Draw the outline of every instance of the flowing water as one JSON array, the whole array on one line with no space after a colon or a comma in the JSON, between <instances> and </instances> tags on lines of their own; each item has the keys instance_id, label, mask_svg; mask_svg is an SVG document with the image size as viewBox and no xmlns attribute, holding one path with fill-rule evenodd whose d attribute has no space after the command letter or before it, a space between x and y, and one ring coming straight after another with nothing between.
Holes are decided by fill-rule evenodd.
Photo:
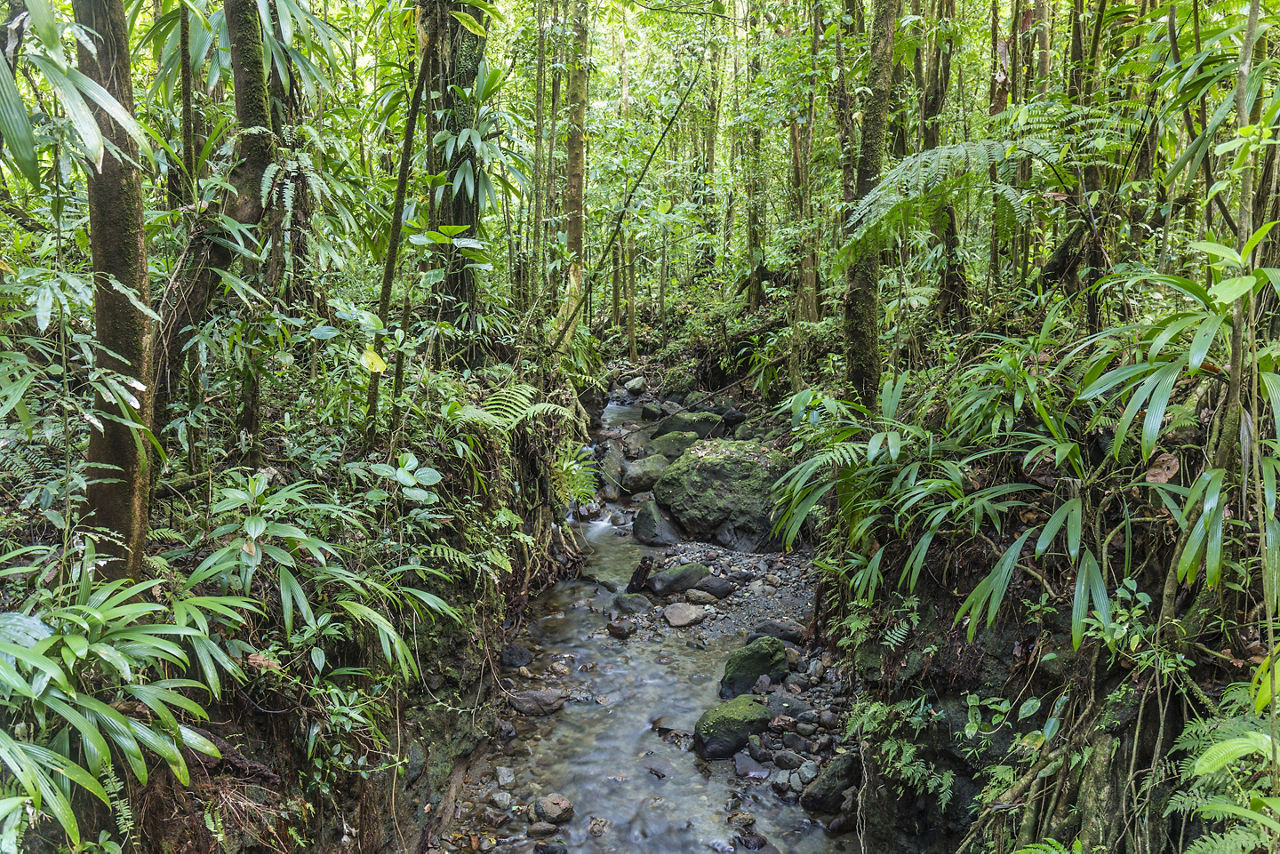
<instances>
[{"instance_id":1,"label":"flowing water","mask_svg":"<svg viewBox=\"0 0 1280 854\"><path fill-rule=\"evenodd\" d=\"M689 734L701 712L718 702L717 689L724 659L743 642L741 637L714 637L701 649L684 630L642 630L625 642L612 638L603 630L613 596L608 587L622 589L642 556L661 552L638 544L608 522L590 522L578 528L589 547L585 573L599 581L573 580L557 585L532 604L526 629L518 640L542 650L530 669L538 673L558 661L570 668L563 684L574 696L561 711L546 719L534 719L510 745L510 755L491 757L492 765L513 768L516 782L510 788L519 804L556 791L575 804L575 818L555 836L573 852L656 852L733 851L739 829L730 824L731 814L746 812L755 818L753 830L781 851L794 853L857 851L853 837L831 837L796 804L779 799L766 781L738 779L732 760L705 763L687 748L688 738L663 740L668 729ZM525 822L516 820L497 831L500 851L529 851L535 842L524 837ZM604 413L605 427L638 419L636 410L611 405Z\"/></svg>"}]
</instances>

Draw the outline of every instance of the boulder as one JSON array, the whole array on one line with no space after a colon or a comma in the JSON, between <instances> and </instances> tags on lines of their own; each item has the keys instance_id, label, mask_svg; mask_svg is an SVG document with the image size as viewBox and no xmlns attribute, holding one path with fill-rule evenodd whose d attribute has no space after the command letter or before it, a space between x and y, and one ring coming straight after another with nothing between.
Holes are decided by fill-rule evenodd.
<instances>
[{"instance_id":1,"label":"boulder","mask_svg":"<svg viewBox=\"0 0 1280 854\"><path fill-rule=\"evenodd\" d=\"M668 466L654 486L655 500L668 511L687 533L696 538L710 540L737 551L759 551L776 548L770 528L773 506L772 487L783 467L782 456L755 443L726 440L703 441Z\"/></svg>"},{"instance_id":2,"label":"boulder","mask_svg":"<svg viewBox=\"0 0 1280 854\"><path fill-rule=\"evenodd\" d=\"M858 752L837 754L804 790L800 797L800 803L805 809L815 812L834 812L840 809L844 799L844 792L850 788L859 784L862 777L862 761Z\"/></svg>"},{"instance_id":3,"label":"boulder","mask_svg":"<svg viewBox=\"0 0 1280 854\"><path fill-rule=\"evenodd\" d=\"M626 464L623 470L622 481L622 486L625 491L633 494L651 490L663 472L669 464L665 456L658 454L653 454Z\"/></svg>"},{"instance_id":4,"label":"boulder","mask_svg":"<svg viewBox=\"0 0 1280 854\"><path fill-rule=\"evenodd\" d=\"M760 637L771 636L790 643L799 643L803 638L806 628L793 620L780 620L770 619L757 624L747 641L755 640Z\"/></svg>"},{"instance_id":5,"label":"boulder","mask_svg":"<svg viewBox=\"0 0 1280 854\"><path fill-rule=\"evenodd\" d=\"M762 637L735 651L725 663L723 676L720 683L720 697L728 699L750 692L760 676L768 676L772 682L782 681L788 671L784 644L774 637Z\"/></svg>"},{"instance_id":6,"label":"boulder","mask_svg":"<svg viewBox=\"0 0 1280 854\"><path fill-rule=\"evenodd\" d=\"M523 646L516 644L511 644L506 646L500 651L499 660L502 667L508 669L516 669L527 666L533 661L534 655L530 650Z\"/></svg>"},{"instance_id":7,"label":"boulder","mask_svg":"<svg viewBox=\"0 0 1280 854\"><path fill-rule=\"evenodd\" d=\"M750 736L766 731L771 717L767 708L749 695L743 695L714 707L703 714L696 723L694 730L694 746L699 755L708 759L728 758L746 746Z\"/></svg>"},{"instance_id":8,"label":"boulder","mask_svg":"<svg viewBox=\"0 0 1280 854\"><path fill-rule=\"evenodd\" d=\"M659 572L650 576L646 585L658 595L665 595L687 591L695 587L711 573L705 565L698 563L689 563Z\"/></svg>"},{"instance_id":9,"label":"boulder","mask_svg":"<svg viewBox=\"0 0 1280 854\"><path fill-rule=\"evenodd\" d=\"M568 696L559 690L549 689L531 690L516 692L510 695L509 700L512 707L521 714L533 716L543 716L551 714L559 710L565 703Z\"/></svg>"},{"instance_id":10,"label":"boulder","mask_svg":"<svg viewBox=\"0 0 1280 854\"><path fill-rule=\"evenodd\" d=\"M654 435L658 437L673 432L693 432L700 438L707 438L714 434L719 435L723 430L723 417L711 412L679 412L668 417L657 429Z\"/></svg>"},{"instance_id":11,"label":"boulder","mask_svg":"<svg viewBox=\"0 0 1280 854\"><path fill-rule=\"evenodd\" d=\"M647 455L646 447L649 440L647 435L642 431L637 429L626 433L622 438L624 454L627 460L632 460Z\"/></svg>"},{"instance_id":12,"label":"boulder","mask_svg":"<svg viewBox=\"0 0 1280 854\"><path fill-rule=\"evenodd\" d=\"M718 599L722 599L730 595L737 589L737 585L729 579L721 576L708 576L695 584L695 589L710 593Z\"/></svg>"},{"instance_id":13,"label":"boulder","mask_svg":"<svg viewBox=\"0 0 1280 854\"><path fill-rule=\"evenodd\" d=\"M634 396L638 396L644 393L648 388L646 380L644 376L637 376L625 382L624 389L630 394Z\"/></svg>"},{"instance_id":14,"label":"boulder","mask_svg":"<svg viewBox=\"0 0 1280 854\"><path fill-rule=\"evenodd\" d=\"M699 441L698 434L691 432L671 432L653 439L647 444L646 449L650 454L661 454L669 460L674 460L678 458Z\"/></svg>"},{"instance_id":15,"label":"boulder","mask_svg":"<svg viewBox=\"0 0 1280 854\"><path fill-rule=\"evenodd\" d=\"M641 416L644 421L655 421L661 418L663 413L661 409L658 405L651 403L642 405Z\"/></svg>"},{"instance_id":16,"label":"boulder","mask_svg":"<svg viewBox=\"0 0 1280 854\"><path fill-rule=\"evenodd\" d=\"M639 614L647 612L652 605L648 597L640 593L621 593L614 597L613 604L616 611L623 614Z\"/></svg>"},{"instance_id":17,"label":"boulder","mask_svg":"<svg viewBox=\"0 0 1280 854\"><path fill-rule=\"evenodd\" d=\"M673 545L681 541L681 533L669 516L660 509L656 502L651 500L644 503L637 512L633 524L633 535L636 541L644 545L663 546Z\"/></svg>"},{"instance_id":18,"label":"boulder","mask_svg":"<svg viewBox=\"0 0 1280 854\"><path fill-rule=\"evenodd\" d=\"M695 625L702 622L706 616L706 610L702 607L683 602L678 602L667 606L663 612L663 616L672 627L683 627Z\"/></svg>"}]
</instances>

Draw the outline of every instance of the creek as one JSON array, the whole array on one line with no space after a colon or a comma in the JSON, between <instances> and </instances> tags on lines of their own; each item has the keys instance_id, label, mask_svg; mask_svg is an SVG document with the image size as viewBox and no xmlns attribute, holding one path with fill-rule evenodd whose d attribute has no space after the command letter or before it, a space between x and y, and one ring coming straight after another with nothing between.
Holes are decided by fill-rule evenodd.
<instances>
[{"instance_id":1,"label":"creek","mask_svg":"<svg viewBox=\"0 0 1280 854\"><path fill-rule=\"evenodd\" d=\"M700 714L719 702L717 688L725 658L743 643L743 633L726 631L696 642L686 629L645 629L626 640L614 639L604 630L616 591L623 589L642 556L662 557L662 550L641 545L609 521L591 521L576 526L587 555L584 577L560 583L532 602L525 625L513 641L535 652L527 674L553 678L571 697L560 711L543 718L517 718L517 735L475 765L467 800L481 805L505 790L517 806L554 792L571 800L576 812L541 849L581 852L778 850L797 853L859 851L854 835L832 837L796 803L782 800L765 780L738 778L733 760L704 762L689 749L689 737ZM479 830L481 808L459 824L477 823L473 832L495 837L498 851L531 852L539 841L527 837L528 824L520 816L495 829ZM638 410L613 404L603 412L604 428L638 421ZM760 849L761 836L774 847ZM606 507L605 520L616 508Z\"/></svg>"}]
</instances>

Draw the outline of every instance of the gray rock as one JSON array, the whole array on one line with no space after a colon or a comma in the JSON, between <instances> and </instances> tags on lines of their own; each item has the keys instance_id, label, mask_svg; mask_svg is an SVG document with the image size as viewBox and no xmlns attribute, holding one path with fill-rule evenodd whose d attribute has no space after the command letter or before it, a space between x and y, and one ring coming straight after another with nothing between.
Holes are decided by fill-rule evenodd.
<instances>
[{"instance_id":1,"label":"gray rock","mask_svg":"<svg viewBox=\"0 0 1280 854\"><path fill-rule=\"evenodd\" d=\"M617 639L624 640L630 638L637 630L635 623L630 620L614 620L607 624L606 629L611 636Z\"/></svg>"},{"instance_id":2,"label":"gray rock","mask_svg":"<svg viewBox=\"0 0 1280 854\"><path fill-rule=\"evenodd\" d=\"M516 692L510 695L509 700L512 707L519 713L531 716L543 716L551 714L559 710L565 703L567 695L555 689L547 688L543 689Z\"/></svg>"},{"instance_id":3,"label":"gray rock","mask_svg":"<svg viewBox=\"0 0 1280 854\"><path fill-rule=\"evenodd\" d=\"M796 770L796 775L800 780L801 786L806 786L815 780L819 774L819 769L817 763L813 760L807 760L800 765Z\"/></svg>"},{"instance_id":4,"label":"gray rock","mask_svg":"<svg viewBox=\"0 0 1280 854\"><path fill-rule=\"evenodd\" d=\"M770 619L757 624L749 637L749 641L759 637L769 636L778 638L789 643L799 643L803 638L806 628L797 622L790 620L774 620Z\"/></svg>"},{"instance_id":5,"label":"gray rock","mask_svg":"<svg viewBox=\"0 0 1280 854\"><path fill-rule=\"evenodd\" d=\"M641 412L642 419L646 421L655 421L662 417L662 410L658 405L651 403L643 405Z\"/></svg>"},{"instance_id":6,"label":"gray rock","mask_svg":"<svg viewBox=\"0 0 1280 854\"><path fill-rule=\"evenodd\" d=\"M633 524L633 536L637 542L648 545L667 546L680 542L681 538L679 530L669 516L660 509L656 502L651 500L644 503L637 512Z\"/></svg>"},{"instance_id":7,"label":"gray rock","mask_svg":"<svg viewBox=\"0 0 1280 854\"><path fill-rule=\"evenodd\" d=\"M510 792L502 791L497 791L492 794L489 799L491 804L499 809L506 810L510 808L512 801L512 796Z\"/></svg>"},{"instance_id":8,"label":"gray rock","mask_svg":"<svg viewBox=\"0 0 1280 854\"><path fill-rule=\"evenodd\" d=\"M550 836L556 833L557 829L556 825L545 821L539 821L530 825L527 831L528 835L535 838Z\"/></svg>"},{"instance_id":9,"label":"gray rock","mask_svg":"<svg viewBox=\"0 0 1280 854\"><path fill-rule=\"evenodd\" d=\"M790 750L783 750L773 753L773 759L774 763L778 768L786 770L793 770L799 768L806 760L798 754Z\"/></svg>"},{"instance_id":10,"label":"gray rock","mask_svg":"<svg viewBox=\"0 0 1280 854\"><path fill-rule=\"evenodd\" d=\"M816 725L808 723L797 723L796 727L796 731L800 736L809 737L813 736L817 729Z\"/></svg>"},{"instance_id":11,"label":"gray rock","mask_svg":"<svg viewBox=\"0 0 1280 854\"><path fill-rule=\"evenodd\" d=\"M836 755L811 783L807 785L799 800L805 809L815 812L834 812L840 809L846 790L859 784L862 779L862 766L860 757L856 752Z\"/></svg>"},{"instance_id":12,"label":"gray rock","mask_svg":"<svg viewBox=\"0 0 1280 854\"><path fill-rule=\"evenodd\" d=\"M795 732L785 732L782 737L782 743L786 747L800 753L813 753L812 743L807 739Z\"/></svg>"},{"instance_id":13,"label":"gray rock","mask_svg":"<svg viewBox=\"0 0 1280 854\"><path fill-rule=\"evenodd\" d=\"M599 468L599 474L601 482L601 490L606 500L617 501L621 495L621 484L623 467L625 463L625 455L622 443L616 440L612 440L607 443L606 451Z\"/></svg>"},{"instance_id":14,"label":"gray rock","mask_svg":"<svg viewBox=\"0 0 1280 854\"><path fill-rule=\"evenodd\" d=\"M624 389L633 396L638 396L644 393L648 389L647 382L644 376L637 376L627 381L624 385Z\"/></svg>"},{"instance_id":15,"label":"gray rock","mask_svg":"<svg viewBox=\"0 0 1280 854\"><path fill-rule=\"evenodd\" d=\"M625 614L639 614L647 612L653 605L644 594L638 593L634 594L622 593L614 597L613 604L616 611Z\"/></svg>"},{"instance_id":16,"label":"gray rock","mask_svg":"<svg viewBox=\"0 0 1280 854\"><path fill-rule=\"evenodd\" d=\"M749 695L743 695L711 708L700 717L694 728L694 746L699 755L709 759L728 758L746 746L750 736L764 732L768 727L771 717L768 708Z\"/></svg>"},{"instance_id":17,"label":"gray rock","mask_svg":"<svg viewBox=\"0 0 1280 854\"><path fill-rule=\"evenodd\" d=\"M688 563L652 574L648 579L647 586L659 595L665 595L684 592L693 588L701 581L709 575L709 571L705 565L698 563Z\"/></svg>"},{"instance_id":18,"label":"gray rock","mask_svg":"<svg viewBox=\"0 0 1280 854\"><path fill-rule=\"evenodd\" d=\"M707 412L678 412L665 420L655 431L655 436L660 436L674 432L692 432L705 439L714 434L719 435L723 430L723 418L715 413Z\"/></svg>"},{"instance_id":19,"label":"gray rock","mask_svg":"<svg viewBox=\"0 0 1280 854\"><path fill-rule=\"evenodd\" d=\"M727 578L719 576L710 575L700 581L695 585L695 589L707 592L719 599L723 599L730 595L737 589L737 585L732 581Z\"/></svg>"},{"instance_id":20,"label":"gray rock","mask_svg":"<svg viewBox=\"0 0 1280 854\"><path fill-rule=\"evenodd\" d=\"M701 607L682 602L678 602L667 606L663 612L663 616L672 627L684 627L699 624L706 618L706 611Z\"/></svg>"},{"instance_id":21,"label":"gray rock","mask_svg":"<svg viewBox=\"0 0 1280 854\"><path fill-rule=\"evenodd\" d=\"M771 681L780 680L787 674L785 648L779 639L768 637L758 639L735 651L725 663L723 676L720 683L720 696L727 699L750 691L761 675L768 675Z\"/></svg>"},{"instance_id":22,"label":"gray rock","mask_svg":"<svg viewBox=\"0 0 1280 854\"><path fill-rule=\"evenodd\" d=\"M685 595L687 601L693 604L704 605L713 605L719 601L717 597L710 593L701 590L691 589Z\"/></svg>"},{"instance_id":23,"label":"gray rock","mask_svg":"<svg viewBox=\"0 0 1280 854\"><path fill-rule=\"evenodd\" d=\"M558 793L552 793L538 799L535 803L535 813L540 820L549 822L553 824L563 824L571 820L574 814L573 804L564 796Z\"/></svg>"},{"instance_id":24,"label":"gray rock","mask_svg":"<svg viewBox=\"0 0 1280 854\"><path fill-rule=\"evenodd\" d=\"M763 779L767 778L769 772L758 762L745 752L739 752L734 755L735 767L735 771L738 776L750 779Z\"/></svg>"},{"instance_id":25,"label":"gray rock","mask_svg":"<svg viewBox=\"0 0 1280 854\"><path fill-rule=\"evenodd\" d=\"M498 766L494 768L496 783L504 788L512 786L515 782L515 771L511 768L502 766Z\"/></svg>"},{"instance_id":26,"label":"gray rock","mask_svg":"<svg viewBox=\"0 0 1280 854\"><path fill-rule=\"evenodd\" d=\"M503 668L516 669L527 666L532 662L534 657L531 651L525 647L515 644L509 644L502 649L499 656L499 662Z\"/></svg>"},{"instance_id":27,"label":"gray rock","mask_svg":"<svg viewBox=\"0 0 1280 854\"><path fill-rule=\"evenodd\" d=\"M834 730L839 727L840 717L830 710L824 710L818 714L818 723L824 728L828 730Z\"/></svg>"},{"instance_id":28,"label":"gray rock","mask_svg":"<svg viewBox=\"0 0 1280 854\"><path fill-rule=\"evenodd\" d=\"M666 458L659 454L654 454L627 464L623 469L622 482L623 489L632 494L651 490L663 472L669 464Z\"/></svg>"}]
</instances>

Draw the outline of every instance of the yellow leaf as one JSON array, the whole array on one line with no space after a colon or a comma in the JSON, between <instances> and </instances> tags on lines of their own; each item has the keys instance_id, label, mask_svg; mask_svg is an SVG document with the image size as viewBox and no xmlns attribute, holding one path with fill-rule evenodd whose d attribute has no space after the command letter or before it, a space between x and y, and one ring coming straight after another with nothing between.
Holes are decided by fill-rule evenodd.
<instances>
[{"instance_id":1,"label":"yellow leaf","mask_svg":"<svg viewBox=\"0 0 1280 854\"><path fill-rule=\"evenodd\" d=\"M13 274L14 270L6 263L2 260L0 260L0 271L7 272L5 273Z\"/></svg>"},{"instance_id":2,"label":"yellow leaf","mask_svg":"<svg viewBox=\"0 0 1280 854\"><path fill-rule=\"evenodd\" d=\"M368 370L372 373L381 373L387 368L387 364L377 353L370 349L365 351L360 359L360 363Z\"/></svg>"}]
</instances>

